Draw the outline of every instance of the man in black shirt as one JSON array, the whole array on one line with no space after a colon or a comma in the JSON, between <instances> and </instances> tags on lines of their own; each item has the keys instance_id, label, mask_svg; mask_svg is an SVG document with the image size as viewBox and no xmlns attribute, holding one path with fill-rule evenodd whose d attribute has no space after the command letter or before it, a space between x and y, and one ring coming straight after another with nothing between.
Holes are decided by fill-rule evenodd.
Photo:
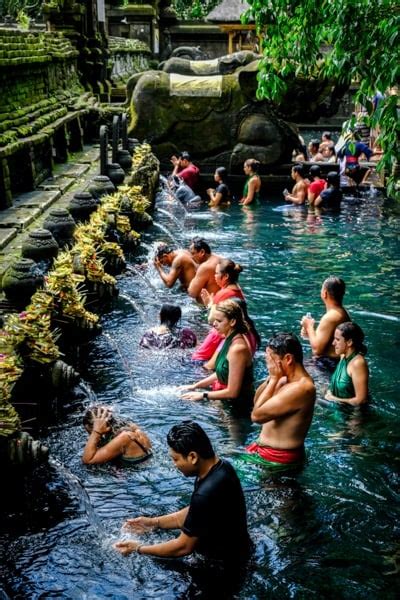
<instances>
[{"instance_id":1,"label":"man in black shirt","mask_svg":"<svg viewBox=\"0 0 400 600\"><path fill-rule=\"evenodd\" d=\"M194 476L196 479L190 505L177 512L157 517L139 517L127 520L125 524L126 528L141 533L155 528L168 529L181 529L180 535L169 541L151 545L144 544L138 541L120 541L113 545L123 556L135 552L160 557L180 557L198 551L210 558L218 559L228 563L240 562L248 556L250 544L247 528L246 509L244 497L240 482L232 466L227 462L218 458L215 454L209 439L205 432L196 422L184 421L171 429L167 437L171 457L176 467L187 477Z\"/></svg>"}]
</instances>

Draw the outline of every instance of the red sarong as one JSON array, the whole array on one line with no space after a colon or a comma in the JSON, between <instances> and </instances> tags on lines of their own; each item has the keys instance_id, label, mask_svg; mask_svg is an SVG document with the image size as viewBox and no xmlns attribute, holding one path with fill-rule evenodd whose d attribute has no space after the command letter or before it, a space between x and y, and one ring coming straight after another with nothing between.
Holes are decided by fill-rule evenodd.
<instances>
[{"instance_id":1,"label":"red sarong","mask_svg":"<svg viewBox=\"0 0 400 600\"><path fill-rule=\"evenodd\" d=\"M266 461L270 462L286 464L297 463L301 462L304 458L304 446L299 448L286 450L284 449L277 449L266 446L262 446L255 442L246 447L246 451L252 454L257 454Z\"/></svg>"}]
</instances>

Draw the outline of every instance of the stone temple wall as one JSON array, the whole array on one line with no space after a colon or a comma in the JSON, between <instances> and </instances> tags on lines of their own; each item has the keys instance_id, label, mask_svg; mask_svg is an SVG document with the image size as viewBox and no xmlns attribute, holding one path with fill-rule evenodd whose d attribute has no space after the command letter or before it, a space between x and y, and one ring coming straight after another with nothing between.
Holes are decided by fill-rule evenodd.
<instances>
[{"instance_id":1,"label":"stone temple wall","mask_svg":"<svg viewBox=\"0 0 400 600\"><path fill-rule=\"evenodd\" d=\"M19 192L31 190L45 178L51 174L53 161L65 161L69 151L79 150L82 146L82 120L88 109L85 100L90 94L85 94L79 80L76 64L78 54L70 42L60 33L36 32L24 32L14 29L0 29L0 209L12 205L12 196Z\"/></svg>"}]
</instances>

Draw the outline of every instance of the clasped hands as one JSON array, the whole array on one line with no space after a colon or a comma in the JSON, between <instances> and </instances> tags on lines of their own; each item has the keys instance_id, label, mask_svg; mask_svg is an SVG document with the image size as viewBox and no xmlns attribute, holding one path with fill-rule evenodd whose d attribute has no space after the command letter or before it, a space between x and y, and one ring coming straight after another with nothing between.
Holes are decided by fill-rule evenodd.
<instances>
[{"instance_id":1,"label":"clasped hands","mask_svg":"<svg viewBox=\"0 0 400 600\"><path fill-rule=\"evenodd\" d=\"M315 323L315 319L314 319L310 316L304 315L301 320L300 322L301 326L301 330L300 334L302 338L307 338L309 337L308 330L310 327L313 328Z\"/></svg>"}]
</instances>

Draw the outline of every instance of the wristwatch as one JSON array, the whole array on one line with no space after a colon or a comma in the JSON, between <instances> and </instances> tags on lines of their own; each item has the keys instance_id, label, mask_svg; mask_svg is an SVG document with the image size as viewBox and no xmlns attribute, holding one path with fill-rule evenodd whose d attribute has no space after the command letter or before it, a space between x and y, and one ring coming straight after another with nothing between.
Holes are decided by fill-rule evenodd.
<instances>
[{"instance_id":1,"label":"wristwatch","mask_svg":"<svg viewBox=\"0 0 400 600\"><path fill-rule=\"evenodd\" d=\"M203 400L209 400L208 392L204 392L203 395Z\"/></svg>"}]
</instances>

